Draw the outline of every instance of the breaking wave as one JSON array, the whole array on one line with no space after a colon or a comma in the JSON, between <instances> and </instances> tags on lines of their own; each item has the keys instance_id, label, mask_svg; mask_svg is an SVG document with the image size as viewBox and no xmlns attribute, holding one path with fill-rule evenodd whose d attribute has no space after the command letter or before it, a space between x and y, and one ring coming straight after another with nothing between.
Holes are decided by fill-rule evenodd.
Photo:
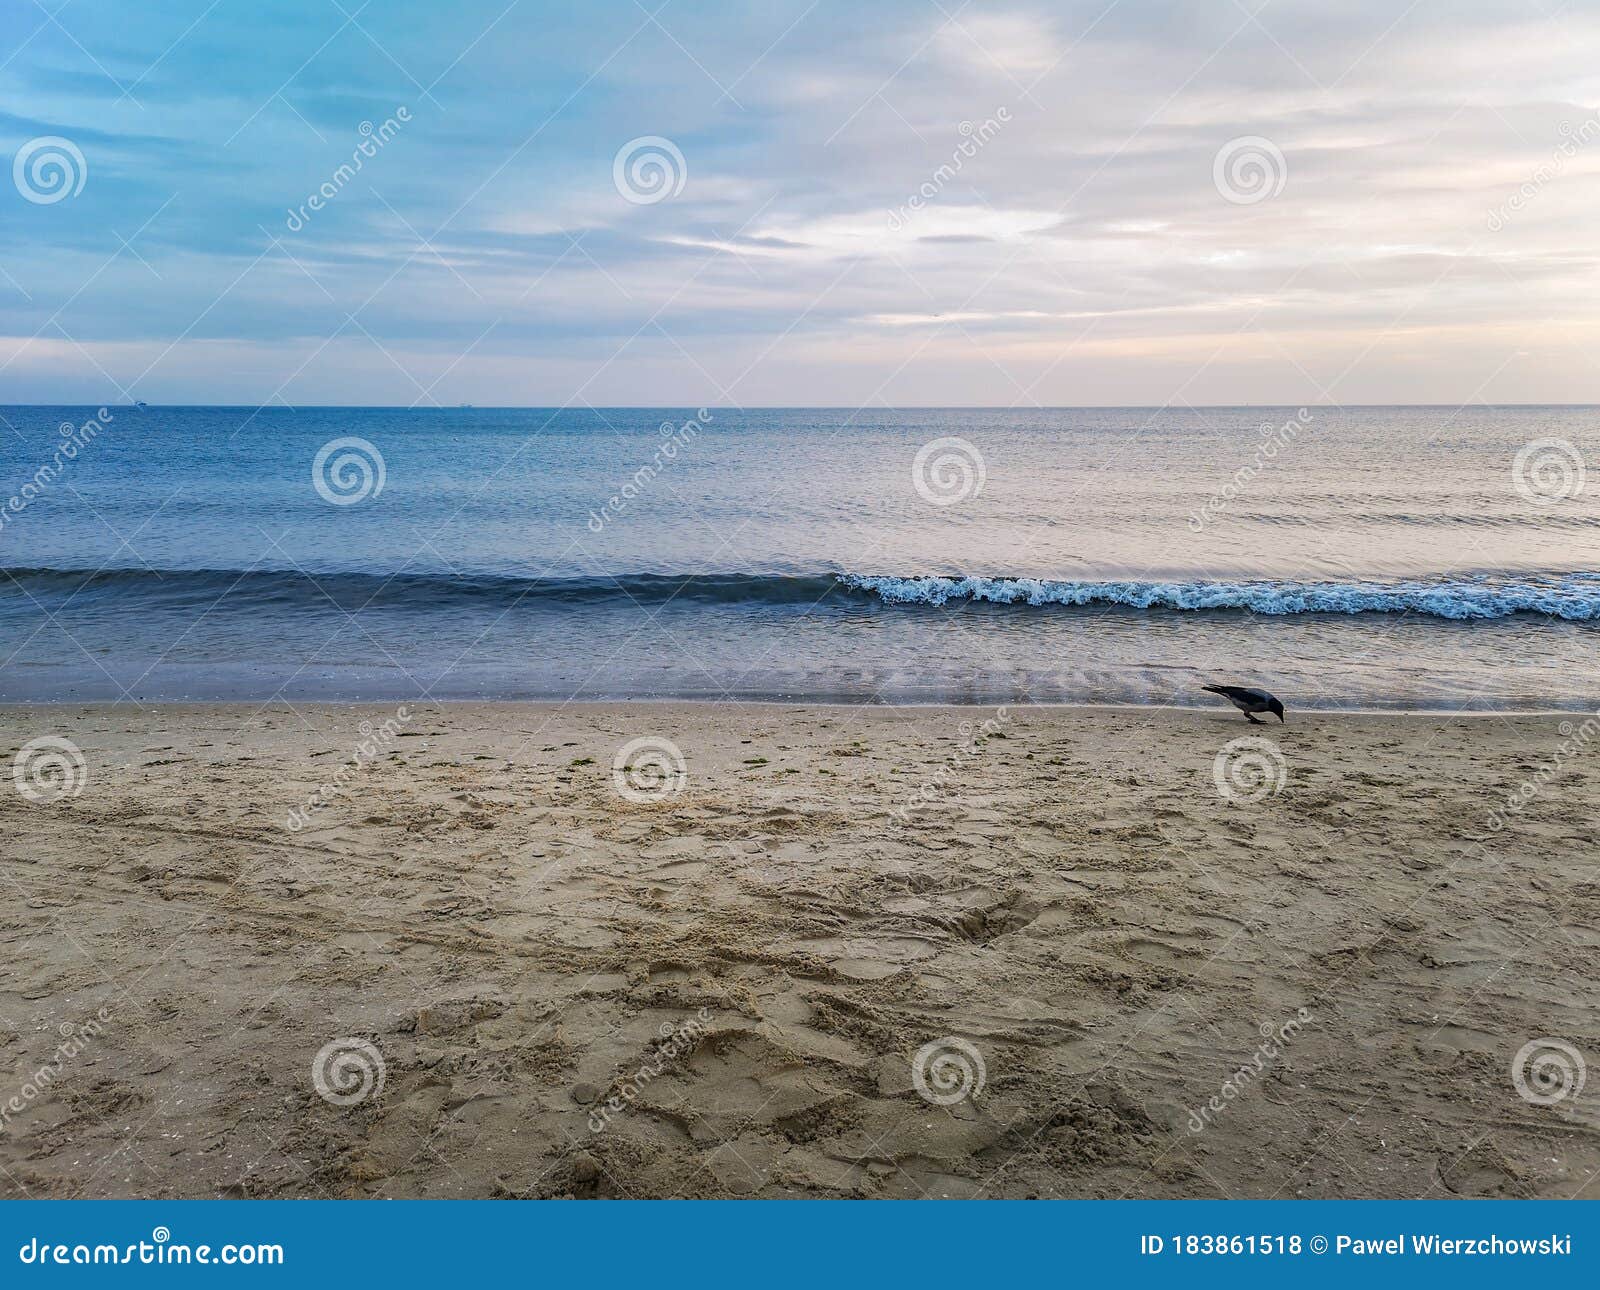
<instances>
[{"instance_id":1,"label":"breaking wave","mask_svg":"<svg viewBox=\"0 0 1600 1290\"><path fill-rule=\"evenodd\" d=\"M1575 622L1600 621L1600 574L1438 580L1317 582L1273 580L1062 580L1016 577L922 575L898 576L821 571L800 574L730 573L637 573L576 577L540 577L512 574L388 573L344 571L0 568L0 598L10 595L68 599L77 606L96 599L155 608L230 607L281 610L316 609L513 607L528 604L586 604L626 601L641 605L684 603L799 607L864 600L891 606L938 607L967 602L1050 610L1101 606L1141 611L1230 612L1272 616L1394 614L1462 621L1538 614Z\"/></svg>"},{"instance_id":2,"label":"breaking wave","mask_svg":"<svg viewBox=\"0 0 1600 1290\"><path fill-rule=\"evenodd\" d=\"M1600 575L1576 575L1529 582L1453 581L1428 582L1146 581L1064 581L1024 578L924 576L902 577L846 574L839 580L850 589L877 595L890 604L944 605L957 600L1033 606L1121 606L1141 610L1236 611L1275 616L1305 614L1413 614L1453 620L1494 619L1521 613L1549 615L1576 622L1600 619Z\"/></svg>"}]
</instances>

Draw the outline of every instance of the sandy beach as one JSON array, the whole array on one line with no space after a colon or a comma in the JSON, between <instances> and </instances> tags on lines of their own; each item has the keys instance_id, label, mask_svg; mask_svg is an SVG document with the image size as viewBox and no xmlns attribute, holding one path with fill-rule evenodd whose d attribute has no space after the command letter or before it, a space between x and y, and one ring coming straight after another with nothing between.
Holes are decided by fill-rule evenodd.
<instances>
[{"instance_id":1,"label":"sandy beach","mask_svg":"<svg viewBox=\"0 0 1600 1290\"><path fill-rule=\"evenodd\" d=\"M70 740L67 796L27 776L0 791L6 900L0 1011L0 1193L8 1196L283 1197L1298 1197L1600 1196L1600 1081L1515 1085L1513 1063L1550 1075L1549 1040L1600 1055L1594 965L1600 944L1600 750L1565 754L1576 719L1292 715L1288 726L1252 727L1232 711L466 704L441 707L311 706L13 707L0 710L0 747L9 766L41 737ZM614 758L640 738L671 741L663 778ZM1497 831L1488 817L1526 779L1540 787Z\"/></svg>"}]
</instances>

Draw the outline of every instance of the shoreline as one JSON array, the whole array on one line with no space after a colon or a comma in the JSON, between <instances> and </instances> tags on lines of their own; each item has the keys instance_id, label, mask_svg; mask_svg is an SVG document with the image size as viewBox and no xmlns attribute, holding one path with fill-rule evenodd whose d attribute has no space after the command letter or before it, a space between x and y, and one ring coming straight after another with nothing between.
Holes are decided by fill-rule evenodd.
<instances>
[{"instance_id":1,"label":"shoreline","mask_svg":"<svg viewBox=\"0 0 1600 1290\"><path fill-rule=\"evenodd\" d=\"M691 708L818 709L879 712L905 710L991 711L997 708L1069 712L1167 713L1202 716L1221 713L1247 725L1224 701L1192 705L1000 699L977 701L849 701L837 699L657 697L542 698L319 698L289 700L280 698L160 699L144 700L0 699L0 714L29 709L53 710L68 709L124 711L231 708L261 710L272 708L343 709L410 706L442 708L572 709L682 707ZM1600 707L1481 708L1461 709L1416 707L1398 708L1290 706L1288 712L1310 718L1389 718L1415 720L1526 719L1600 715Z\"/></svg>"}]
</instances>

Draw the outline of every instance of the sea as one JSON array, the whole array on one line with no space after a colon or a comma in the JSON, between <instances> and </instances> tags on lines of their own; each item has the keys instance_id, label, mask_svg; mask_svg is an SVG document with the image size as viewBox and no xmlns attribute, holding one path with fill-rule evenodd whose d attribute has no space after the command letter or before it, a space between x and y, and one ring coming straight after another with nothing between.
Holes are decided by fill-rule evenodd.
<instances>
[{"instance_id":1,"label":"sea","mask_svg":"<svg viewBox=\"0 0 1600 1290\"><path fill-rule=\"evenodd\" d=\"M1600 411L1591 407L1294 407L1065 409L301 408L0 406L0 701L623 699L1002 704L1213 705L1203 683L1262 685L1295 710L1588 711L1600 705L1600 481Z\"/></svg>"}]
</instances>

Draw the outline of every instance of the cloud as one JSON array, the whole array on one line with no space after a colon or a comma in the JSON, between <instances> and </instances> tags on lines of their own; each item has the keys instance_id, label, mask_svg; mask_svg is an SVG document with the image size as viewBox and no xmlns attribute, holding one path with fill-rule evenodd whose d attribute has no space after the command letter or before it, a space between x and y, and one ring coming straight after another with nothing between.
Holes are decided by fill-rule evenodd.
<instances>
[{"instance_id":1,"label":"cloud","mask_svg":"<svg viewBox=\"0 0 1600 1290\"><path fill-rule=\"evenodd\" d=\"M983 13L961 8L935 26L934 43L942 56L980 75L997 73L1009 81L1031 81L1056 66L1066 53L1066 47L1056 39L1053 25L1045 16L1019 11L1008 13Z\"/></svg>"},{"instance_id":2,"label":"cloud","mask_svg":"<svg viewBox=\"0 0 1600 1290\"><path fill-rule=\"evenodd\" d=\"M1589 332L1597 269L1590 226L1600 180L1600 17L1477 0L1440 12L1376 3L1201 7L1154 0L932 9L920 2L670 6L656 13L472 0L408 15L307 2L252 11L77 0L52 24L10 35L0 123L7 158L39 134L72 138L87 158L88 182L72 200L33 205L0 181L0 380L11 398L352 402L532 403L739 400L798 404L872 399L1007 404L1021 384L1042 402L1143 403L1202 390L1226 403L1310 397L1309 372L1347 400L1407 398L1391 338L1405 335L1419 400L1468 399L1511 357L1492 393L1501 398L1600 397L1594 366L1571 341ZM672 139L687 167L681 192L657 203L627 201L612 179L617 151L644 135ZM1264 137L1283 158L1282 186L1262 201L1230 200L1213 173L1218 151L1239 137ZM404 104L411 120L357 168L352 156ZM289 225L326 183L336 194Z\"/></svg>"}]
</instances>

